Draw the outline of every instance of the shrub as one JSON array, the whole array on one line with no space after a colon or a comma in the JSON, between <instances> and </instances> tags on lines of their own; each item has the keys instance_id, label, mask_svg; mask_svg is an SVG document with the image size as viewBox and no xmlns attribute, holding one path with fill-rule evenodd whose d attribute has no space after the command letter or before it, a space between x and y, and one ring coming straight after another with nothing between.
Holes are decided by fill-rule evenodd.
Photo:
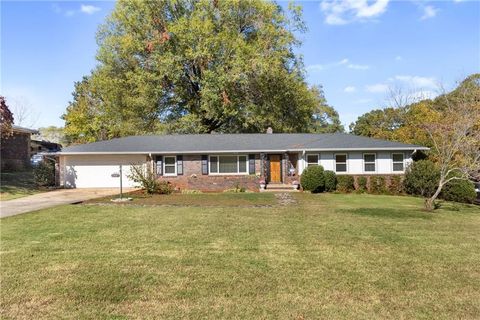
<instances>
[{"instance_id":1,"label":"shrub","mask_svg":"<svg viewBox=\"0 0 480 320\"><path fill-rule=\"evenodd\" d=\"M34 180L36 185L44 187L53 186L55 185L55 165L53 161L47 159L41 162L36 166L35 166L33 170L33 174Z\"/></svg>"},{"instance_id":2,"label":"shrub","mask_svg":"<svg viewBox=\"0 0 480 320\"><path fill-rule=\"evenodd\" d=\"M476 193L474 185L471 181L465 180L453 180L446 184L443 188L440 197L448 201L460 202L465 203L473 203L476 198Z\"/></svg>"},{"instance_id":3,"label":"shrub","mask_svg":"<svg viewBox=\"0 0 480 320\"><path fill-rule=\"evenodd\" d=\"M359 177L357 181L358 187L357 191L361 193L367 192L368 191L367 186L368 182L367 177L362 176L360 177Z\"/></svg>"},{"instance_id":4,"label":"shrub","mask_svg":"<svg viewBox=\"0 0 480 320\"><path fill-rule=\"evenodd\" d=\"M404 181L404 185L405 191L409 194L416 195L420 195L424 197L431 197L435 193L438 183L440 176L439 170L437 168L434 163L428 160L422 160L415 162L407 168Z\"/></svg>"},{"instance_id":5,"label":"shrub","mask_svg":"<svg viewBox=\"0 0 480 320\"><path fill-rule=\"evenodd\" d=\"M337 186L337 178L335 172L329 170L325 170L327 171L324 171L325 190L325 191L330 192L335 191Z\"/></svg>"},{"instance_id":6,"label":"shrub","mask_svg":"<svg viewBox=\"0 0 480 320\"><path fill-rule=\"evenodd\" d=\"M131 165L130 169L130 173L127 177L137 184L137 186L142 188L147 194L152 194L156 193L161 194L171 194L174 189L173 185L169 182L165 181L158 181L155 173L150 170L142 165Z\"/></svg>"},{"instance_id":7,"label":"shrub","mask_svg":"<svg viewBox=\"0 0 480 320\"><path fill-rule=\"evenodd\" d=\"M398 195L403 193L404 191L402 177L398 175L397 175L390 177L390 183L388 187L389 192L395 195Z\"/></svg>"},{"instance_id":8,"label":"shrub","mask_svg":"<svg viewBox=\"0 0 480 320\"><path fill-rule=\"evenodd\" d=\"M173 193L174 189L174 187L170 182L166 181L158 181L158 187L156 192L159 194L169 194Z\"/></svg>"},{"instance_id":9,"label":"shrub","mask_svg":"<svg viewBox=\"0 0 480 320\"><path fill-rule=\"evenodd\" d=\"M371 177L370 178L370 192L376 194L383 194L387 192L385 181L385 177L381 176L373 176Z\"/></svg>"},{"instance_id":10,"label":"shrub","mask_svg":"<svg viewBox=\"0 0 480 320\"><path fill-rule=\"evenodd\" d=\"M349 175L339 175L337 178L337 190L341 192L350 192L354 190L355 189L354 184L354 177Z\"/></svg>"},{"instance_id":11,"label":"shrub","mask_svg":"<svg viewBox=\"0 0 480 320\"><path fill-rule=\"evenodd\" d=\"M324 168L321 166L314 165L316 166L311 166L306 168L303 172L301 176L301 184L303 189L307 191L316 192L320 192L324 191L325 187Z\"/></svg>"}]
</instances>

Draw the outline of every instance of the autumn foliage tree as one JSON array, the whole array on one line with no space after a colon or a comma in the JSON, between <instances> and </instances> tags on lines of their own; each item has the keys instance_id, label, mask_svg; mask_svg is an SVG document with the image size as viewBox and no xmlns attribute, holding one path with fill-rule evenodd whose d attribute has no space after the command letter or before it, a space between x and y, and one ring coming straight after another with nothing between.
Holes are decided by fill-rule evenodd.
<instances>
[{"instance_id":1,"label":"autumn foliage tree","mask_svg":"<svg viewBox=\"0 0 480 320\"><path fill-rule=\"evenodd\" d=\"M5 97L1 96L0 97L0 125L1 137L4 138L11 136L13 134L13 130L12 127L14 122L14 118L12 113L6 103Z\"/></svg>"},{"instance_id":2,"label":"autumn foliage tree","mask_svg":"<svg viewBox=\"0 0 480 320\"><path fill-rule=\"evenodd\" d=\"M326 104L322 91L308 86L305 80L305 69L301 59L294 51L301 44L295 35L305 31L300 8L291 4L287 11L275 3L261 0L243 1L234 0L216 1L203 0L157 1L137 1L118 1L115 9L98 31L97 40L99 47L97 57L98 65L91 74L76 84L73 98L64 115L66 134L81 142L98 140L127 135L160 132L193 133L226 132L263 132L269 125L276 132L306 132L333 131L341 129L335 110Z\"/></svg>"},{"instance_id":3,"label":"autumn foliage tree","mask_svg":"<svg viewBox=\"0 0 480 320\"><path fill-rule=\"evenodd\" d=\"M445 185L454 180L480 179L480 83L478 80L466 79L456 90L449 94L443 94L437 100L439 105L438 111L439 115L436 121L425 121L423 127L432 141L433 147L432 147L440 172L440 176L437 189L433 195L425 201L425 206L427 210L433 210L435 201Z\"/></svg>"}]
</instances>

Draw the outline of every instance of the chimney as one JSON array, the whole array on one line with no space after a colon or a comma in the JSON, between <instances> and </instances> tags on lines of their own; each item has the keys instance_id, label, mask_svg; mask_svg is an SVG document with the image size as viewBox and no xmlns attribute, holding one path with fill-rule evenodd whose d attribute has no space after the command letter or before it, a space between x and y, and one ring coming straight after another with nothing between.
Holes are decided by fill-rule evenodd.
<instances>
[{"instance_id":1,"label":"chimney","mask_svg":"<svg viewBox=\"0 0 480 320\"><path fill-rule=\"evenodd\" d=\"M266 131L267 134L272 134L273 132L273 131L272 127L268 127Z\"/></svg>"}]
</instances>

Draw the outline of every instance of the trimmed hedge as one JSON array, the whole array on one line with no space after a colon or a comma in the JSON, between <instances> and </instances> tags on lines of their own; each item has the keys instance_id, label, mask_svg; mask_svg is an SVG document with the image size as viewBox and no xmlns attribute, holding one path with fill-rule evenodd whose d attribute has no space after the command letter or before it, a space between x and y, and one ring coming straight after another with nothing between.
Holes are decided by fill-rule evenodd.
<instances>
[{"instance_id":1,"label":"trimmed hedge","mask_svg":"<svg viewBox=\"0 0 480 320\"><path fill-rule=\"evenodd\" d=\"M339 175L337 178L337 190L341 192L351 192L355 190L355 181L353 176L347 175Z\"/></svg>"},{"instance_id":2,"label":"trimmed hedge","mask_svg":"<svg viewBox=\"0 0 480 320\"><path fill-rule=\"evenodd\" d=\"M301 176L301 185L304 190L314 192L312 193L323 192L325 189L325 182L324 171L323 167L319 165L311 166L306 168L303 172Z\"/></svg>"},{"instance_id":3,"label":"trimmed hedge","mask_svg":"<svg viewBox=\"0 0 480 320\"><path fill-rule=\"evenodd\" d=\"M359 176L357 180L357 184L358 186L357 191L361 193L364 193L368 191L368 181L367 177L363 176Z\"/></svg>"},{"instance_id":4,"label":"trimmed hedge","mask_svg":"<svg viewBox=\"0 0 480 320\"><path fill-rule=\"evenodd\" d=\"M324 170L325 189L326 192L331 192L336 190L337 186L337 178L335 172L328 170L326 170L325 172Z\"/></svg>"},{"instance_id":5,"label":"trimmed hedge","mask_svg":"<svg viewBox=\"0 0 480 320\"><path fill-rule=\"evenodd\" d=\"M473 203L477 196L475 190L474 184L472 182L465 180L453 180L443 187L440 197L445 200L450 201L465 203Z\"/></svg>"},{"instance_id":6,"label":"trimmed hedge","mask_svg":"<svg viewBox=\"0 0 480 320\"><path fill-rule=\"evenodd\" d=\"M381 176L371 176L370 179L370 192L374 194L382 194L386 193L387 190L386 186L386 182L385 177Z\"/></svg>"},{"instance_id":7,"label":"trimmed hedge","mask_svg":"<svg viewBox=\"0 0 480 320\"><path fill-rule=\"evenodd\" d=\"M397 195L402 194L404 193L404 189L403 185L402 176L401 176L395 175L397 176L393 176L390 178L390 182L388 186L388 191L392 194Z\"/></svg>"}]
</instances>

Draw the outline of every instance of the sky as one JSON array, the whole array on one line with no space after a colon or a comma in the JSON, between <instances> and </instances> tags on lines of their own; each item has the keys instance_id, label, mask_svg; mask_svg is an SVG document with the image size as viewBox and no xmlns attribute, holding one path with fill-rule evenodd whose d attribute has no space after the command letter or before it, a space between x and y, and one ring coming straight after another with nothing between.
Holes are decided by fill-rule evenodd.
<instances>
[{"instance_id":1,"label":"sky","mask_svg":"<svg viewBox=\"0 0 480 320\"><path fill-rule=\"evenodd\" d=\"M322 85L328 102L339 112L341 121L346 127L364 112L388 106L390 88L401 88L404 92L424 97L432 97L439 93L442 87L452 89L456 82L470 74L480 72L480 0L424 1L355 0L335 1L296 1L304 8L304 17L308 31L298 35L303 44L296 51L303 57L309 85ZM23 125L37 128L51 125L64 126L61 118L72 96L74 82L89 74L96 64L95 56L97 49L95 37L97 29L114 8L115 2L73 1L1 1L0 94L5 96L12 109L21 108L31 110ZM287 7L287 2L279 2L282 6Z\"/></svg>"}]
</instances>

